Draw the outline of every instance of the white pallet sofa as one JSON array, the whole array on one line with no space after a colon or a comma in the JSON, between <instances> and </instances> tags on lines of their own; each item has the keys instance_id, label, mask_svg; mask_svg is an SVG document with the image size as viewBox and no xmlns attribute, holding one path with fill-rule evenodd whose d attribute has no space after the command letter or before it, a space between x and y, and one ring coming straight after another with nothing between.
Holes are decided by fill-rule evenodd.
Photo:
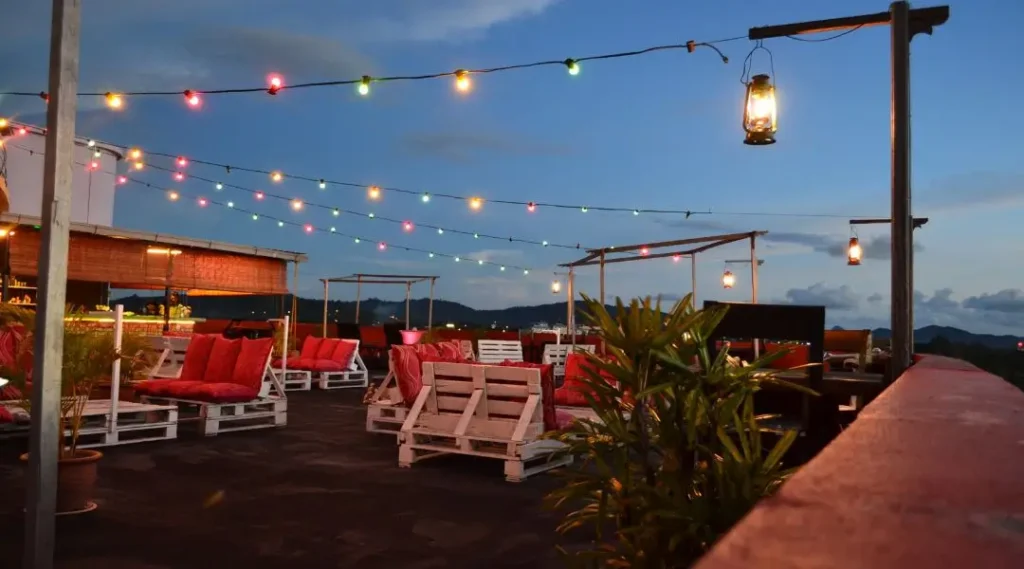
<instances>
[{"instance_id":1,"label":"white pallet sofa","mask_svg":"<svg viewBox=\"0 0 1024 569\"><path fill-rule=\"evenodd\" d=\"M356 339L340 339L340 341L355 345L351 357L344 363L341 371L322 371L317 373L317 384L319 388L324 390L348 388L366 388L369 383L369 371L359 352L360 340Z\"/></svg>"},{"instance_id":2,"label":"white pallet sofa","mask_svg":"<svg viewBox=\"0 0 1024 569\"><path fill-rule=\"evenodd\" d=\"M496 364L509 360L519 362L524 361L522 343L517 340L490 340L482 339L477 341L477 349L476 360L482 364Z\"/></svg>"},{"instance_id":3,"label":"white pallet sofa","mask_svg":"<svg viewBox=\"0 0 1024 569\"><path fill-rule=\"evenodd\" d=\"M353 339L325 338L309 336L304 340L302 349L297 357L285 357L275 361L270 371L282 384L286 391L300 390L309 391L314 383L321 389L367 388L369 380L369 372L359 353L360 341ZM337 366L325 366L319 362L336 360L334 349L342 342L354 345L350 355L346 355L344 362L337 362ZM317 357L325 344L331 347L324 352L324 358Z\"/></svg>"},{"instance_id":4,"label":"white pallet sofa","mask_svg":"<svg viewBox=\"0 0 1024 569\"><path fill-rule=\"evenodd\" d=\"M558 441L539 438L545 430L543 419L541 377L539 369L453 363L423 363L423 385L399 432L399 467L408 467L421 460L441 455L458 454L503 460L506 481L519 482L532 475L571 463L572 456L554 454L564 446Z\"/></svg>"},{"instance_id":5,"label":"white pallet sofa","mask_svg":"<svg viewBox=\"0 0 1024 569\"><path fill-rule=\"evenodd\" d=\"M589 344L578 344L574 346L570 344L546 344L542 356L542 363L553 365L553 373L555 377L563 377L565 374L565 362L568 354L574 351L579 352L584 352L595 353L596 346Z\"/></svg>"},{"instance_id":6,"label":"white pallet sofa","mask_svg":"<svg viewBox=\"0 0 1024 569\"><path fill-rule=\"evenodd\" d=\"M82 409L82 423L78 430L78 448L97 448L136 443L175 439L177 435L178 417L178 407L174 405L158 405L125 401L118 401L115 408L110 399L98 399L85 402ZM16 401L0 401L0 406L5 406L15 417L22 416L28 418L27 414ZM69 428L64 434L68 437L72 436Z\"/></svg>"},{"instance_id":7,"label":"white pallet sofa","mask_svg":"<svg viewBox=\"0 0 1024 569\"><path fill-rule=\"evenodd\" d=\"M137 383L134 387L144 403L177 406L179 412L178 423L198 422L200 434L214 436L220 433L279 427L287 425L287 400L283 385L270 370L273 340L269 338L257 340L229 340L216 336L213 342L242 342L240 352L230 377L208 377L206 365L213 359L210 351L202 352L200 335L195 335L189 347L183 366L182 379L154 379ZM213 397L190 395L190 390L201 389L200 385L216 389L225 388L245 395L236 397ZM190 370L190 356L195 358L195 364L201 371ZM193 373L204 380L190 379ZM197 354L189 354L194 349Z\"/></svg>"},{"instance_id":8,"label":"white pallet sofa","mask_svg":"<svg viewBox=\"0 0 1024 569\"><path fill-rule=\"evenodd\" d=\"M154 364L151 368L148 375L149 379L165 379L178 378L180 375L185 353L192 337L156 336L149 336L150 351L157 354Z\"/></svg>"}]
</instances>

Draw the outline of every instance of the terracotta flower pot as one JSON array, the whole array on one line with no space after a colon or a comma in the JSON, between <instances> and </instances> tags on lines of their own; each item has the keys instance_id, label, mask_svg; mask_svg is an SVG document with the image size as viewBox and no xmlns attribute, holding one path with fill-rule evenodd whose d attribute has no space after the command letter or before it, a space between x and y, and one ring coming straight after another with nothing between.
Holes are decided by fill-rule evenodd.
<instances>
[{"instance_id":1,"label":"terracotta flower pot","mask_svg":"<svg viewBox=\"0 0 1024 569\"><path fill-rule=\"evenodd\" d=\"M58 482L56 504L56 513L62 514L78 513L88 511L94 508L92 500L94 496L98 462L103 456L101 452L95 450L78 449L73 457L59 459L57 476ZM29 456L27 452L20 457L23 462L27 462Z\"/></svg>"}]
</instances>

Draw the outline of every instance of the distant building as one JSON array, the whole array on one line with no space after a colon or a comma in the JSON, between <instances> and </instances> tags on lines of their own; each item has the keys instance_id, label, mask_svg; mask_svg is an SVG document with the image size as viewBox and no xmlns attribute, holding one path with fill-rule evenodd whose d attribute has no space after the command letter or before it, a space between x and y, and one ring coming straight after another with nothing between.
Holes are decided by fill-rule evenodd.
<instances>
[{"instance_id":1,"label":"distant building","mask_svg":"<svg viewBox=\"0 0 1024 569\"><path fill-rule=\"evenodd\" d=\"M111 227L113 223L117 163L122 157L122 149L101 145L89 146L87 139L76 139L72 181L71 221ZM6 163L6 185L9 196L9 207L7 213L32 217L41 217L45 147L45 137L31 129L22 134L16 126L8 125L0 134L5 143L0 150L0 163Z\"/></svg>"}]
</instances>

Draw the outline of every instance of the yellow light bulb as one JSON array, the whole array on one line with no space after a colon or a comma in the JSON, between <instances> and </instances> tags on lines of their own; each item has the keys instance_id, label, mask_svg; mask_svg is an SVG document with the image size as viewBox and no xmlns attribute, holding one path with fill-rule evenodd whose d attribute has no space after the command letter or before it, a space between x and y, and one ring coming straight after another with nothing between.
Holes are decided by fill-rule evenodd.
<instances>
[{"instance_id":1,"label":"yellow light bulb","mask_svg":"<svg viewBox=\"0 0 1024 569\"><path fill-rule=\"evenodd\" d=\"M139 148L134 148L129 151L129 155L130 159L137 161L142 158L142 152Z\"/></svg>"},{"instance_id":2,"label":"yellow light bulb","mask_svg":"<svg viewBox=\"0 0 1024 569\"><path fill-rule=\"evenodd\" d=\"M7 127L9 123L7 119L5 118L0 117L0 128L5 128Z\"/></svg>"},{"instance_id":3,"label":"yellow light bulb","mask_svg":"<svg viewBox=\"0 0 1024 569\"><path fill-rule=\"evenodd\" d=\"M477 197L473 197L469 199L469 208L475 211L479 211L483 207L483 202L482 198Z\"/></svg>"},{"instance_id":4,"label":"yellow light bulb","mask_svg":"<svg viewBox=\"0 0 1024 569\"><path fill-rule=\"evenodd\" d=\"M372 80L369 76L363 76L358 86L358 93L363 96L367 96L370 91L370 84Z\"/></svg>"},{"instance_id":5,"label":"yellow light bulb","mask_svg":"<svg viewBox=\"0 0 1024 569\"><path fill-rule=\"evenodd\" d=\"M122 95L115 93L106 93L105 96L107 106L112 109L117 110L122 109L124 103Z\"/></svg>"},{"instance_id":6,"label":"yellow light bulb","mask_svg":"<svg viewBox=\"0 0 1024 569\"><path fill-rule=\"evenodd\" d=\"M471 89L472 85L469 72L464 70L458 70L454 73L456 78L455 85L457 90L463 92L467 92Z\"/></svg>"},{"instance_id":7,"label":"yellow light bulb","mask_svg":"<svg viewBox=\"0 0 1024 569\"><path fill-rule=\"evenodd\" d=\"M142 170L144 167L144 163L140 161L134 163L134 169L137 170Z\"/></svg>"},{"instance_id":8,"label":"yellow light bulb","mask_svg":"<svg viewBox=\"0 0 1024 569\"><path fill-rule=\"evenodd\" d=\"M304 204L301 200L297 199L296 199L292 201L291 206L293 210L298 211L302 210L304 206Z\"/></svg>"},{"instance_id":9,"label":"yellow light bulb","mask_svg":"<svg viewBox=\"0 0 1024 569\"><path fill-rule=\"evenodd\" d=\"M178 192L172 190L172 191L168 192L168 199L171 201L176 201L178 200L180 196Z\"/></svg>"},{"instance_id":10,"label":"yellow light bulb","mask_svg":"<svg viewBox=\"0 0 1024 569\"><path fill-rule=\"evenodd\" d=\"M275 171L270 174L271 179L275 182L280 182L283 178L283 177L282 173L278 171Z\"/></svg>"},{"instance_id":11,"label":"yellow light bulb","mask_svg":"<svg viewBox=\"0 0 1024 569\"><path fill-rule=\"evenodd\" d=\"M369 186L367 193L369 199L376 200L380 199L381 195L381 189L377 186Z\"/></svg>"}]
</instances>

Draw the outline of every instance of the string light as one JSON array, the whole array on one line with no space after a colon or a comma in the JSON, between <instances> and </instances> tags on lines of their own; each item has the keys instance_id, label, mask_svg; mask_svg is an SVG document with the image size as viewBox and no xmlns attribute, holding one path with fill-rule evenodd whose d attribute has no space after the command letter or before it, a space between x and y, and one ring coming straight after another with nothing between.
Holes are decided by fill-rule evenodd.
<instances>
[{"instance_id":1,"label":"string light","mask_svg":"<svg viewBox=\"0 0 1024 569\"><path fill-rule=\"evenodd\" d=\"M378 186L372 185L367 188L367 195L369 199L374 200L379 200L381 196L381 190Z\"/></svg>"},{"instance_id":2,"label":"string light","mask_svg":"<svg viewBox=\"0 0 1024 569\"><path fill-rule=\"evenodd\" d=\"M458 91L463 92L467 92L471 89L472 85L469 72L465 70L460 69L455 71L455 86Z\"/></svg>"},{"instance_id":3,"label":"string light","mask_svg":"<svg viewBox=\"0 0 1024 569\"><path fill-rule=\"evenodd\" d=\"M91 139L87 141L87 147L92 148L96 146L96 141ZM7 119L1 118L0 119L0 128L3 128L7 126Z\"/></svg>"},{"instance_id":4,"label":"string light","mask_svg":"<svg viewBox=\"0 0 1024 569\"><path fill-rule=\"evenodd\" d=\"M9 123L8 119L4 118L5 117L0 117L0 129L5 128L7 128ZM95 141L88 141L90 142L90 146L95 145Z\"/></svg>"},{"instance_id":5,"label":"string light","mask_svg":"<svg viewBox=\"0 0 1024 569\"><path fill-rule=\"evenodd\" d=\"M304 208L304 204L301 200L297 199L293 200L292 199L291 206L292 210L296 211L300 211Z\"/></svg>"},{"instance_id":6,"label":"string light","mask_svg":"<svg viewBox=\"0 0 1024 569\"><path fill-rule=\"evenodd\" d=\"M483 205L483 199L479 197L471 197L469 200L469 206L471 210L478 211L482 209Z\"/></svg>"},{"instance_id":7,"label":"string light","mask_svg":"<svg viewBox=\"0 0 1024 569\"><path fill-rule=\"evenodd\" d=\"M283 221L279 220L277 223L278 227L284 227L284 225L285 225Z\"/></svg>"},{"instance_id":8,"label":"string light","mask_svg":"<svg viewBox=\"0 0 1024 569\"><path fill-rule=\"evenodd\" d=\"M170 201L176 201L180 198L180 194L177 191L171 190L167 192L167 196Z\"/></svg>"},{"instance_id":9,"label":"string light","mask_svg":"<svg viewBox=\"0 0 1024 569\"><path fill-rule=\"evenodd\" d=\"M319 188L319 189L323 190L326 189L327 185L325 180L321 179L318 184Z\"/></svg>"},{"instance_id":10,"label":"string light","mask_svg":"<svg viewBox=\"0 0 1024 569\"><path fill-rule=\"evenodd\" d=\"M255 192L254 197L256 200L261 201L263 200L265 196L263 192L262 191L259 191Z\"/></svg>"},{"instance_id":11,"label":"string light","mask_svg":"<svg viewBox=\"0 0 1024 569\"><path fill-rule=\"evenodd\" d=\"M232 201L228 201L226 204L228 208L234 208L234 202Z\"/></svg>"},{"instance_id":12,"label":"string light","mask_svg":"<svg viewBox=\"0 0 1024 569\"><path fill-rule=\"evenodd\" d=\"M312 234L314 231L314 227L310 224L306 224L304 227L305 232L308 234Z\"/></svg>"},{"instance_id":13,"label":"string light","mask_svg":"<svg viewBox=\"0 0 1024 569\"><path fill-rule=\"evenodd\" d=\"M117 183L118 185L122 185L126 184L128 180L126 176L121 175L117 177Z\"/></svg>"},{"instance_id":14,"label":"string light","mask_svg":"<svg viewBox=\"0 0 1024 569\"><path fill-rule=\"evenodd\" d=\"M487 74L550 66L565 67L570 75L578 75L581 62L616 59L641 56L660 52L685 50L689 53L693 53L697 47L707 47L715 51L722 60L727 63L729 59L715 46L722 43L744 40L748 37L746 33L740 36L710 41L698 42L691 40L681 44L657 45L629 51L599 54L585 57L565 59L551 59L526 63L510 64L478 69L461 69L450 71L386 77L376 77L362 76L357 79L318 81L286 86L290 89L321 88L343 85L356 85L359 94L369 94L369 83L380 82L431 80L448 77L455 77L456 87L459 91L468 91L471 87L470 76L476 74ZM207 89L201 90L203 95L238 94L264 92L274 95L286 87L284 80L278 73L267 75L265 87L258 87ZM183 96L183 91L127 91L118 95L155 95ZM50 96L45 92L0 92L1 95L38 97L48 102ZM184 91L187 102L200 95L200 91ZM77 96L89 96L108 95L106 93L79 92Z\"/></svg>"},{"instance_id":15,"label":"string light","mask_svg":"<svg viewBox=\"0 0 1024 569\"><path fill-rule=\"evenodd\" d=\"M175 172L173 175L174 180L179 182L184 180L185 179L185 175L183 173L179 172Z\"/></svg>"},{"instance_id":16,"label":"string light","mask_svg":"<svg viewBox=\"0 0 1024 569\"><path fill-rule=\"evenodd\" d=\"M187 106L193 108L197 108L201 107L202 100L198 92L187 90L183 93Z\"/></svg>"},{"instance_id":17,"label":"string light","mask_svg":"<svg viewBox=\"0 0 1024 569\"><path fill-rule=\"evenodd\" d=\"M111 93L109 92L104 94L106 103L109 108L115 110L119 110L123 108L124 103L123 96L116 93Z\"/></svg>"},{"instance_id":18,"label":"string light","mask_svg":"<svg viewBox=\"0 0 1024 569\"><path fill-rule=\"evenodd\" d=\"M215 190L219 191L223 190L223 184L218 182L218 183L215 184Z\"/></svg>"},{"instance_id":19,"label":"string light","mask_svg":"<svg viewBox=\"0 0 1024 569\"><path fill-rule=\"evenodd\" d=\"M93 157L96 158L100 158L102 155L102 153L98 150L97 150L93 152Z\"/></svg>"},{"instance_id":20,"label":"string light","mask_svg":"<svg viewBox=\"0 0 1024 569\"><path fill-rule=\"evenodd\" d=\"M414 224L410 221L404 221L403 224L403 230L406 232L412 232L414 228Z\"/></svg>"},{"instance_id":21,"label":"string light","mask_svg":"<svg viewBox=\"0 0 1024 569\"><path fill-rule=\"evenodd\" d=\"M528 212L530 213L534 213L535 212L537 207L535 203L531 201L532 202L528 202L526 207Z\"/></svg>"},{"instance_id":22,"label":"string light","mask_svg":"<svg viewBox=\"0 0 1024 569\"><path fill-rule=\"evenodd\" d=\"M378 250L383 251L387 250L387 246L385 242L379 242L378 245Z\"/></svg>"},{"instance_id":23,"label":"string light","mask_svg":"<svg viewBox=\"0 0 1024 569\"><path fill-rule=\"evenodd\" d=\"M100 165L97 161L93 161L89 163L88 169L92 171L98 170L100 166Z\"/></svg>"},{"instance_id":24,"label":"string light","mask_svg":"<svg viewBox=\"0 0 1024 569\"><path fill-rule=\"evenodd\" d=\"M25 127L21 127L17 130L17 134L20 136L25 136L27 133L28 132L26 128Z\"/></svg>"},{"instance_id":25,"label":"string light","mask_svg":"<svg viewBox=\"0 0 1024 569\"><path fill-rule=\"evenodd\" d=\"M176 160L178 167L183 168L188 166L188 161L185 157L181 156L179 156Z\"/></svg>"},{"instance_id":26,"label":"string light","mask_svg":"<svg viewBox=\"0 0 1024 569\"><path fill-rule=\"evenodd\" d=\"M444 230L442 228L438 228L437 231L438 234L440 235L444 234Z\"/></svg>"},{"instance_id":27,"label":"string light","mask_svg":"<svg viewBox=\"0 0 1024 569\"><path fill-rule=\"evenodd\" d=\"M424 203L428 203L430 202L431 198L429 193L424 193L421 197L421 201Z\"/></svg>"},{"instance_id":28,"label":"string light","mask_svg":"<svg viewBox=\"0 0 1024 569\"><path fill-rule=\"evenodd\" d=\"M358 93L363 96L369 95L370 91L370 85L372 78L364 75L360 81L358 88Z\"/></svg>"},{"instance_id":29,"label":"string light","mask_svg":"<svg viewBox=\"0 0 1024 569\"><path fill-rule=\"evenodd\" d=\"M279 171L275 171L271 172L270 177L273 182L278 183L282 181L283 179L283 174Z\"/></svg>"},{"instance_id":30,"label":"string light","mask_svg":"<svg viewBox=\"0 0 1024 569\"><path fill-rule=\"evenodd\" d=\"M202 197L197 200L198 205L201 207L205 207L209 204L208 203L207 199Z\"/></svg>"},{"instance_id":31,"label":"string light","mask_svg":"<svg viewBox=\"0 0 1024 569\"><path fill-rule=\"evenodd\" d=\"M133 164L134 169L137 171L141 171L144 167L144 163L140 161L138 161Z\"/></svg>"},{"instance_id":32,"label":"string light","mask_svg":"<svg viewBox=\"0 0 1024 569\"><path fill-rule=\"evenodd\" d=\"M134 161L139 161L142 159L143 155L142 151L137 148L130 149L128 154L130 159Z\"/></svg>"}]
</instances>

